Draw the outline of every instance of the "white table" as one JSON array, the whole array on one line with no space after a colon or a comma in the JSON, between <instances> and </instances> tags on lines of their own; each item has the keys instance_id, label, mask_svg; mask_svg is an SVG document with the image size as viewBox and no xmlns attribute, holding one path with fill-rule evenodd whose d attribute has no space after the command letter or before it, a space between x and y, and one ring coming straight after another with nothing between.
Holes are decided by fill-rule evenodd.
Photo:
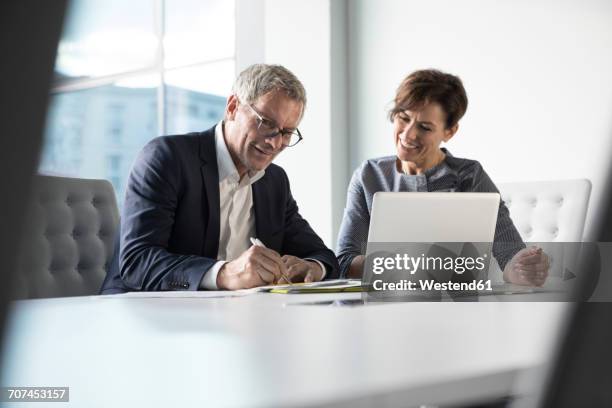
<instances>
[{"instance_id":1,"label":"white table","mask_svg":"<svg viewBox=\"0 0 612 408\"><path fill-rule=\"evenodd\" d=\"M50 406L101 407L181 407L248 406L252 407L301 406L348 403L352 406L395 406L400 400L403 405L468 401L511 392L516 374L543 363L549 354L565 305L555 303L400 303L347 307L301 304L326 300L359 298L360 294L292 295L255 294L242 297L220 298L131 298L112 296L20 301L13 304L5 350L2 380L4 386L70 386L70 404L54 403Z\"/></svg>"}]
</instances>

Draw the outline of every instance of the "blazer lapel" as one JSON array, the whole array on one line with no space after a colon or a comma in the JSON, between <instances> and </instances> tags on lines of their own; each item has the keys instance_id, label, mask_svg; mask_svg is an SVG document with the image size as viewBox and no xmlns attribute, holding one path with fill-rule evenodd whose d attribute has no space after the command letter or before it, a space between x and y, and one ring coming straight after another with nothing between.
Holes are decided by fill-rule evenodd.
<instances>
[{"instance_id":1,"label":"blazer lapel","mask_svg":"<svg viewBox=\"0 0 612 408\"><path fill-rule=\"evenodd\" d=\"M216 258L218 253L220 230L220 205L219 176L216 155L214 127L202 133L200 147L201 169L204 191L206 199L202 201L202 208L204 219L208 220L205 230L203 253L206 257Z\"/></svg>"},{"instance_id":2,"label":"blazer lapel","mask_svg":"<svg viewBox=\"0 0 612 408\"><path fill-rule=\"evenodd\" d=\"M261 179L252 184L253 202L255 221L255 225L257 238L261 240L266 246L270 247L272 233L271 228L271 221L269 213L269 206L266 206L268 193L266 183L264 179Z\"/></svg>"}]
</instances>

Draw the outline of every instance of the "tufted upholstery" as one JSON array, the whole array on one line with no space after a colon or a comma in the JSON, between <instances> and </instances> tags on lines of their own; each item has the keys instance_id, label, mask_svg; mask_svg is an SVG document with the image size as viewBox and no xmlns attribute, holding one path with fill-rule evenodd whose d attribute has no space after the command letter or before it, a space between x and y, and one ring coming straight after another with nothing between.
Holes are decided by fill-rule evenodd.
<instances>
[{"instance_id":1,"label":"tufted upholstery","mask_svg":"<svg viewBox=\"0 0 612 408\"><path fill-rule=\"evenodd\" d=\"M502 184L498 185L503 200L506 204L510 211L510 215L525 242L581 242L583 237L583 231L591 188L591 181L584 179L574 180L546 181L538 182L520 182Z\"/></svg>"},{"instance_id":2,"label":"tufted upholstery","mask_svg":"<svg viewBox=\"0 0 612 408\"><path fill-rule=\"evenodd\" d=\"M45 176L36 176L22 248L14 292L17 298L33 298L89 295L97 293L106 273L112 253L119 217L113 186L106 180L81 179Z\"/></svg>"},{"instance_id":3,"label":"tufted upholstery","mask_svg":"<svg viewBox=\"0 0 612 408\"><path fill-rule=\"evenodd\" d=\"M584 179L574 180L505 183L497 185L503 200L510 211L510 215L521 236L525 242L532 242L543 248L551 263L550 276L563 276L565 269L576 270L574 263L577 258L578 247L572 244L566 245L556 243L561 242L582 242L583 232L591 188L591 181ZM490 275L495 281L502 282L502 274L495 262L490 271Z\"/></svg>"}]
</instances>

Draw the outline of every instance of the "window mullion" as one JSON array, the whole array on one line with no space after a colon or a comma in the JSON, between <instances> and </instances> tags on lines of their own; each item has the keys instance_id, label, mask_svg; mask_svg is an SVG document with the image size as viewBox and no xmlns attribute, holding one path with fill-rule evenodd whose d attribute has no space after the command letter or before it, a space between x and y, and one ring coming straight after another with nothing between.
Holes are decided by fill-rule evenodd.
<instances>
[{"instance_id":1,"label":"window mullion","mask_svg":"<svg viewBox=\"0 0 612 408\"><path fill-rule=\"evenodd\" d=\"M158 110L158 135L162 135L166 134L166 94L165 83L164 60L164 46L165 24L165 0L154 0L155 4L156 26L156 32L158 40L157 56L156 61L160 81L157 94Z\"/></svg>"}]
</instances>

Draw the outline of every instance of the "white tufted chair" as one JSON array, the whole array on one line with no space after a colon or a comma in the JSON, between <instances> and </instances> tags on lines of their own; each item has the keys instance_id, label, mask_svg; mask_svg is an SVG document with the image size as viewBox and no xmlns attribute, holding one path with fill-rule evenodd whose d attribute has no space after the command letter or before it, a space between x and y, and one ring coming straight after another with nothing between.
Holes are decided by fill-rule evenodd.
<instances>
[{"instance_id":1,"label":"white tufted chair","mask_svg":"<svg viewBox=\"0 0 612 408\"><path fill-rule=\"evenodd\" d=\"M503 200L510 211L510 215L522 238L527 242L581 242L583 238L583 233L591 187L591 181L584 179L576 180L545 181L535 182L519 182L500 184L498 186Z\"/></svg>"},{"instance_id":2,"label":"white tufted chair","mask_svg":"<svg viewBox=\"0 0 612 408\"><path fill-rule=\"evenodd\" d=\"M97 293L110 263L119 219L118 209L113 188L109 181L45 176L36 176L31 197L31 203L20 256L19 269L14 290L15 298L33 298L89 295Z\"/></svg>"},{"instance_id":3,"label":"white tufted chair","mask_svg":"<svg viewBox=\"0 0 612 408\"><path fill-rule=\"evenodd\" d=\"M504 183L498 185L502 198L509 210L511 218L525 242L533 242L544 249L548 255L551 262L551 268L549 272L551 276L563 276L568 270L576 271L576 263L580 249L580 245L559 243L583 242L583 233L591 187L590 181L585 179L573 180Z\"/></svg>"}]
</instances>

